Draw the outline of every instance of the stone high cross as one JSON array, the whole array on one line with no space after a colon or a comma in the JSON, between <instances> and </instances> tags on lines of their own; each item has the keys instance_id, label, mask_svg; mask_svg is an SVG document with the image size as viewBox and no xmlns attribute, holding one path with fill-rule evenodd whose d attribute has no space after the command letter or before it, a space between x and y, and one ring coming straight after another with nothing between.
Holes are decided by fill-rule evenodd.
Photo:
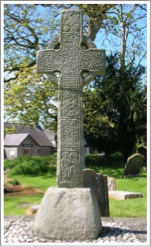
<instances>
[{"instance_id":1,"label":"stone high cross","mask_svg":"<svg viewBox=\"0 0 151 247\"><path fill-rule=\"evenodd\" d=\"M58 139L57 162L57 177L58 187L73 188L83 187L82 178L82 171L84 167L84 152L83 129L83 116L82 112L83 104L83 86L94 79L97 74L103 74L105 70L105 50L98 50L92 42L92 41L83 36L82 31L83 27L82 20L82 10L64 10L61 14L61 25L60 38L51 42L46 50L38 51L37 56L37 69L39 73L45 73L52 82L57 83L58 87Z\"/></svg>"}]
</instances>

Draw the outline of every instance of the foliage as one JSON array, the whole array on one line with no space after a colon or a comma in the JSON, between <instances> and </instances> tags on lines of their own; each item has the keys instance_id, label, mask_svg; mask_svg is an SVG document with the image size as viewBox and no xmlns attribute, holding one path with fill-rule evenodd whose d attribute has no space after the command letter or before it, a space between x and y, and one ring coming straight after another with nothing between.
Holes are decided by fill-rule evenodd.
<instances>
[{"instance_id":1,"label":"foliage","mask_svg":"<svg viewBox=\"0 0 151 247\"><path fill-rule=\"evenodd\" d=\"M6 179L5 181L4 179L4 184L5 186L12 185L20 185L20 182L16 179Z\"/></svg>"},{"instance_id":2,"label":"foliage","mask_svg":"<svg viewBox=\"0 0 151 247\"><path fill-rule=\"evenodd\" d=\"M11 160L6 160L4 164L4 168L6 169L10 169L9 174L10 176L15 175L21 175L19 174L26 175L31 175L35 176L43 174L45 174L54 170L56 170L56 166L55 168L56 162L56 154L52 154L53 157L49 156L48 157L34 156L30 157L26 156L19 158L18 158Z\"/></svg>"},{"instance_id":3,"label":"foliage","mask_svg":"<svg viewBox=\"0 0 151 247\"><path fill-rule=\"evenodd\" d=\"M39 5L29 4L5 4L4 9L4 45L5 59L4 63L5 77L4 99L5 107L5 113L7 117L7 121L13 120L14 121L19 121L22 123L33 125L39 121L43 123L45 127L56 128L56 106L54 103L56 99L56 88L47 78L36 73L36 51L45 48L51 38L52 40L56 35L58 28L58 20L55 18L56 12L52 4L50 5L51 11L44 7L40 7Z\"/></svg>"},{"instance_id":4,"label":"foliage","mask_svg":"<svg viewBox=\"0 0 151 247\"><path fill-rule=\"evenodd\" d=\"M108 11L107 19L104 20L101 38L99 41L106 49L108 52L110 46L114 47L109 51L116 53L120 53L120 61L121 67L127 67L134 63L138 66L146 56L146 48L147 42L146 35L146 31L147 23L146 25L147 18L146 20L147 14L147 4L117 4L112 8Z\"/></svg>"},{"instance_id":5,"label":"foliage","mask_svg":"<svg viewBox=\"0 0 151 247\"><path fill-rule=\"evenodd\" d=\"M84 13L84 27L86 36L94 41L98 33L103 33L101 40L103 47L105 39L107 46L109 41L113 48L117 47L119 53L119 44L115 44L115 40L121 38L121 58L124 62L129 58L129 62L134 62L137 54L139 58L139 63L145 55L144 47L146 47L145 42L146 40L144 36L145 30L146 6L145 4L4 4L4 44L5 60L4 64L5 78L4 98L5 102L5 114L7 122L11 120L27 124L33 125L38 122L42 122L44 127L56 129L57 111L55 102L57 98L56 89L52 82L48 81L46 77L37 74L35 66L36 64L36 50L45 49L49 42L55 38L58 34L60 11L60 9L77 8L83 9ZM142 25L138 20L141 20ZM131 44L127 42L132 41ZM140 45L140 39L141 41L141 48Z\"/></svg>"},{"instance_id":6,"label":"foliage","mask_svg":"<svg viewBox=\"0 0 151 247\"><path fill-rule=\"evenodd\" d=\"M110 160L108 160L104 154L100 155L98 154L89 154L85 156L85 165L88 169L88 167L94 169L99 169L100 166L101 168L104 167L116 168L116 166L121 167L123 167L124 169L125 161L122 155L122 153L118 152L117 152L110 154ZM97 166L98 168L96 168Z\"/></svg>"},{"instance_id":7,"label":"foliage","mask_svg":"<svg viewBox=\"0 0 151 247\"><path fill-rule=\"evenodd\" d=\"M99 77L96 79L92 86L85 89L84 96L84 128L86 141L89 145L97 148L98 152L104 151L107 155L118 150L124 153L126 159L131 153L136 143L146 142L146 86L143 86L141 82L141 77L145 70L144 66L136 66L132 65L126 68L121 67L119 63L119 55L115 54L107 57L107 63L106 74L103 78Z\"/></svg>"}]
</instances>

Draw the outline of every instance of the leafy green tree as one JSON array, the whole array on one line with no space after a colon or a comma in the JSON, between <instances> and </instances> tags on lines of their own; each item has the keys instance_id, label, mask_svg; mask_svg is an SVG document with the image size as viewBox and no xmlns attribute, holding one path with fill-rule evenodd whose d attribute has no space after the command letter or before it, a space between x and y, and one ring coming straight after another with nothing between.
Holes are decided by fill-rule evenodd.
<instances>
[{"instance_id":1,"label":"leafy green tree","mask_svg":"<svg viewBox=\"0 0 151 247\"><path fill-rule=\"evenodd\" d=\"M105 33L104 38L106 41L110 39L113 47L117 46L118 40L120 36L121 39L121 47L125 47L122 51L120 50L121 55L120 58L122 65L122 60L124 61L124 65L129 65L136 61L136 55L139 56L139 64L145 55L143 32L145 26L139 26L138 20L145 20L146 16L146 5L140 4L132 4L128 5L124 4L81 4L77 5L65 4L5 4L4 9L4 25L5 71L5 85L4 90L5 110L6 120L16 120L28 124L34 124L38 121L42 121L45 127L56 128L57 108L55 102L57 98L57 94L55 86L44 76L44 77L36 73L36 50L45 49L50 41L54 39L58 34L60 11L61 8L82 8L84 11L84 29L86 36L90 38L94 41L98 36L97 34L104 31ZM128 43L130 35L133 35L133 39L131 45ZM105 41L101 38L102 46ZM115 45L115 37L118 39ZM126 35L121 36L121 32ZM139 43L141 39L141 48Z\"/></svg>"},{"instance_id":2,"label":"leafy green tree","mask_svg":"<svg viewBox=\"0 0 151 247\"><path fill-rule=\"evenodd\" d=\"M28 4L6 4L4 8L4 28L5 34L4 38L5 44L5 82L4 93L6 120L9 121L15 121L28 124L33 125L39 121L42 122L45 127L56 128L57 109L54 103L56 100L56 87L50 82L46 76L42 76L36 73L36 51L47 47L49 41L55 37L58 29L58 20L55 19L56 11L52 5L51 15L47 7L42 7L38 5Z\"/></svg>"},{"instance_id":3,"label":"leafy green tree","mask_svg":"<svg viewBox=\"0 0 151 247\"><path fill-rule=\"evenodd\" d=\"M137 142L145 141L144 137L146 136L146 90L142 83L141 78L145 71L145 69L142 65L136 66L132 65L123 70L119 62L119 54L111 55L107 58L107 65L106 74L103 78L97 77L91 88L87 88L84 93L84 122L85 136L88 143L93 146L96 147L99 152L104 151L108 155L113 152L118 150L123 152L126 158L131 154L134 147Z\"/></svg>"},{"instance_id":4,"label":"leafy green tree","mask_svg":"<svg viewBox=\"0 0 151 247\"><path fill-rule=\"evenodd\" d=\"M39 121L42 122L44 127L55 128L56 130L57 108L55 103L57 98L57 92L56 88L51 81L48 81L48 78L40 75L36 73L36 50L45 49L50 41L52 41L58 34L60 8L78 8L78 6L72 5L68 5L40 4L36 5L32 4L5 4L4 9L4 33L5 56L5 79L4 77L5 85L4 91L5 97L4 96L5 104L5 111L6 121L15 121L33 125ZM99 12L103 11L105 13L111 6L101 5ZM96 19L94 23L98 23ZM85 7L85 13L87 8Z\"/></svg>"}]
</instances>

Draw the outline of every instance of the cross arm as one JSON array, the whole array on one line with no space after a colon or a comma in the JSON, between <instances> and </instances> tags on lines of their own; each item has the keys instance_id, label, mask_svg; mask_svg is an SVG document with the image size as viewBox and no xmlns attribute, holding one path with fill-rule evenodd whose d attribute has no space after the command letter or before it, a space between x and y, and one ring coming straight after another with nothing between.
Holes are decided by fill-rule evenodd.
<instances>
[{"instance_id":1,"label":"cross arm","mask_svg":"<svg viewBox=\"0 0 151 247\"><path fill-rule=\"evenodd\" d=\"M49 73L54 71L54 72L59 70L61 67L61 56L57 50L49 49L45 49L47 50L38 51L37 54L37 71L40 73Z\"/></svg>"},{"instance_id":2,"label":"cross arm","mask_svg":"<svg viewBox=\"0 0 151 247\"><path fill-rule=\"evenodd\" d=\"M86 50L80 52L80 62L79 67L81 71L85 71L87 72L87 76L83 77L83 83L84 85L93 80L96 75L103 75L105 74L106 66L106 57L105 50L103 50L91 49L93 48Z\"/></svg>"}]
</instances>

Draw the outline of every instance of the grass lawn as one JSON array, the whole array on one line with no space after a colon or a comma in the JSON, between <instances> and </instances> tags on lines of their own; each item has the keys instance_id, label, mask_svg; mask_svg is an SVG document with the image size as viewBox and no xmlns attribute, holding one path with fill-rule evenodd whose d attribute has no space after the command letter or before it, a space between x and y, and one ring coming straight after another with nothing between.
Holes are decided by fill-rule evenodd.
<instances>
[{"instance_id":1,"label":"grass lawn","mask_svg":"<svg viewBox=\"0 0 151 247\"><path fill-rule=\"evenodd\" d=\"M107 167L93 167L94 170L105 175L111 176L116 178L116 189L118 190L134 192L139 192L143 194L143 198L134 199L120 200L109 199L110 215L112 217L146 217L147 209L147 195L146 197L147 182L146 173L142 173L140 177L123 179L121 176L124 168L118 167L120 168ZM40 204L41 198L42 200L43 195L37 195L25 196L5 196L4 201L4 212L5 216L14 215L14 216L19 215L25 215L26 208L20 208L19 205L21 203L30 203L27 207L31 204ZM50 187L56 187L56 176L55 171L42 176L32 176L14 175L13 178L19 181L21 185L38 189L42 190L44 192Z\"/></svg>"},{"instance_id":2,"label":"grass lawn","mask_svg":"<svg viewBox=\"0 0 151 247\"><path fill-rule=\"evenodd\" d=\"M30 205L39 204L40 204L42 197L42 195L32 195L28 196L22 195L24 196L8 196L4 198L4 215L7 216L13 216L24 215L26 214L26 210ZM27 204L27 206L23 207L19 206L22 204Z\"/></svg>"},{"instance_id":3,"label":"grass lawn","mask_svg":"<svg viewBox=\"0 0 151 247\"><path fill-rule=\"evenodd\" d=\"M39 189L44 192L50 187L55 187L56 185L56 176L55 174L51 175L49 174L44 175L46 176L30 176L16 175L12 177L21 183L20 184L27 187L31 187L34 188Z\"/></svg>"},{"instance_id":4,"label":"grass lawn","mask_svg":"<svg viewBox=\"0 0 151 247\"><path fill-rule=\"evenodd\" d=\"M144 177L140 177L136 178L122 179L117 179L116 182L116 189L118 190L134 192L140 192L143 194L143 198L139 198L123 200L115 200L110 198L109 200L110 212L111 217L146 217L147 213L147 197L146 193L147 183L147 179Z\"/></svg>"}]
</instances>

